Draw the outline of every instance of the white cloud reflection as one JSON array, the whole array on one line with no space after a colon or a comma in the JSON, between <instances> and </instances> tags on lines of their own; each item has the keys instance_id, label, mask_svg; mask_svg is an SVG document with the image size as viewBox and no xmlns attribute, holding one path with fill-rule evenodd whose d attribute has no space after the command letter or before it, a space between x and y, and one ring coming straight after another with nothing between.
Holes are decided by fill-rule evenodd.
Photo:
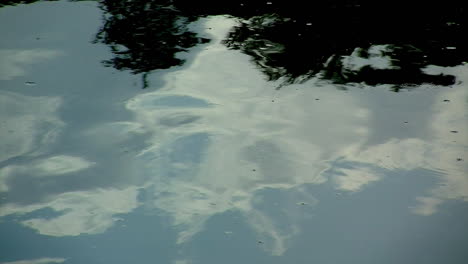
<instances>
[{"instance_id":1,"label":"white cloud reflection","mask_svg":"<svg viewBox=\"0 0 468 264\"><path fill-rule=\"evenodd\" d=\"M89 168L95 164L94 162L90 162L82 158L78 157L69 156L63 155L58 155L47 159L41 160L32 166L32 170L36 171L34 175L39 177L46 176L53 176L66 174L83 170Z\"/></svg>"},{"instance_id":2,"label":"white cloud reflection","mask_svg":"<svg viewBox=\"0 0 468 264\"><path fill-rule=\"evenodd\" d=\"M57 111L61 104L61 99L57 97L39 97L27 96L16 93L4 91L0 91L0 104L1 108L0 115L0 162L19 156L35 156L44 152L46 148L55 142L65 124L58 117ZM5 192L9 190L6 182L10 174L17 171L18 167L13 165L0 169L0 192Z\"/></svg>"},{"instance_id":3,"label":"white cloud reflection","mask_svg":"<svg viewBox=\"0 0 468 264\"><path fill-rule=\"evenodd\" d=\"M413 213L425 216L431 215L437 212L437 206L441 204L443 200L437 198L429 197L417 197L416 200L418 201L418 205L415 207L409 208L411 208Z\"/></svg>"},{"instance_id":4,"label":"white cloud reflection","mask_svg":"<svg viewBox=\"0 0 468 264\"><path fill-rule=\"evenodd\" d=\"M343 65L346 70L353 71L358 71L365 66L369 66L375 69L394 69L396 66L392 66L391 59L392 58L382 55L392 49L389 45L374 45L369 48L368 53L369 54L368 58L363 58L358 55L360 48L356 48L350 56L346 56L343 60Z\"/></svg>"},{"instance_id":5,"label":"white cloud reflection","mask_svg":"<svg viewBox=\"0 0 468 264\"><path fill-rule=\"evenodd\" d=\"M316 86L314 80L301 85L292 85L278 91L273 84L268 84L260 74L250 63L248 57L227 49L218 43L233 22L228 19L217 17L206 20L203 26L212 28L215 40L194 58L188 66L178 71L165 73L162 77L167 84L154 92L139 95L128 102L127 108L135 113L137 126L153 136L147 143L151 146L137 156L146 162L149 157L169 157L145 165L147 173L154 175L156 198L153 205L172 216L174 225L180 228L178 243L186 242L203 229L206 222L211 216L231 210L237 210L243 213L250 225L259 235L267 238L266 248L274 255L282 255L288 247L288 241L298 230L298 226L289 222L289 227L281 229L278 221L253 205L259 191L266 188L292 189L302 184L321 184L328 180L322 173L326 168L327 161L339 159L368 166L350 169L338 168L332 178L337 189L353 192L359 191L385 177L376 168L391 170L430 168L447 170L442 176L454 190L441 189L433 190L434 198L419 198L427 209L414 209L427 215L436 211L436 201L448 199L466 199L467 190L463 170L448 170L462 148L446 144L448 124L459 118L458 123L466 124L465 105L456 105L442 109L436 103L432 118L433 133L431 142L421 138L390 139L377 145L365 145L369 135L371 113L361 106L359 94L355 96L339 91L333 86ZM186 146L180 153L174 145L182 139L190 138L195 135L206 135L203 151L197 155L201 161L186 160L182 162L169 158L192 150ZM187 107L181 108L157 105L158 100L176 96L190 97L195 100L206 102L205 106ZM465 97L463 89L453 89L453 92L441 91L441 96ZM459 146L466 146L466 139L462 142ZM176 175L166 177L169 172Z\"/></svg>"},{"instance_id":6,"label":"white cloud reflection","mask_svg":"<svg viewBox=\"0 0 468 264\"><path fill-rule=\"evenodd\" d=\"M268 188L291 189L305 183L320 184L327 180L319 174L327 167L322 162L341 152L344 145L351 148L365 140L367 133L366 126L369 114L354 98L337 90L333 86L315 87L311 85L294 85L275 91L275 84L267 83L262 75L249 61L248 56L227 49L219 42L233 24L232 20L220 17L207 19L203 26L212 28L215 40L200 53L183 70L166 73L163 77L166 85L156 91L136 96L128 102L127 108L134 112L139 128L152 135L147 149L138 155L147 173L153 175L155 198L154 206L167 212L173 219L173 224L181 229L177 242L185 243L202 230L207 220L214 215L231 210L239 210L254 230L265 240L265 248L275 255L282 255L288 247L289 239L298 232L298 226L293 223L279 229L280 223L253 204L257 197L257 192ZM200 162L191 159L181 160L172 157L182 156L185 152L198 151L185 147L178 151L177 144L184 139L190 141L196 135L205 135L205 140L198 143L203 150L200 154L195 154ZM156 103L165 98L176 96L188 97L207 104L184 108L168 106L164 107ZM148 164L149 157L168 157L157 159ZM176 175L168 177L169 172ZM305 201L313 204L315 200Z\"/></svg>"},{"instance_id":7,"label":"white cloud reflection","mask_svg":"<svg viewBox=\"0 0 468 264\"><path fill-rule=\"evenodd\" d=\"M36 230L41 234L52 236L76 236L82 234L95 234L104 232L114 224L118 219L114 215L128 213L138 206L137 198L138 190L135 186L124 189L102 189L86 191L63 193L53 198L53 200L47 202L21 206L14 204L7 204L0 206L0 216L15 214L27 214L45 208L51 208L60 215L49 218L36 218L25 220L20 223Z\"/></svg>"},{"instance_id":8,"label":"white cloud reflection","mask_svg":"<svg viewBox=\"0 0 468 264\"><path fill-rule=\"evenodd\" d=\"M193 263L189 260L183 259L185 260L176 260L172 263L175 264L188 264Z\"/></svg>"},{"instance_id":9,"label":"white cloud reflection","mask_svg":"<svg viewBox=\"0 0 468 264\"><path fill-rule=\"evenodd\" d=\"M41 259L26 260L22 260L10 262L3 262L0 264L48 264L59 263L63 263L67 260L63 258L39 258Z\"/></svg>"},{"instance_id":10,"label":"white cloud reflection","mask_svg":"<svg viewBox=\"0 0 468 264\"><path fill-rule=\"evenodd\" d=\"M13 49L0 49L0 80L10 80L16 77L25 75L26 71L25 69L28 65L35 64L42 62L42 61L52 59L62 55L62 52L54 50L42 49L17 50Z\"/></svg>"},{"instance_id":11,"label":"white cloud reflection","mask_svg":"<svg viewBox=\"0 0 468 264\"><path fill-rule=\"evenodd\" d=\"M468 82L468 66L459 66L452 68L445 68L443 73L456 75L460 84L450 89L445 89L439 92L435 98L432 108L428 110L430 123L428 129L430 133L429 140L419 138L391 139L384 143L373 145L361 150L357 149L350 151L347 155L347 160L376 165L381 168L411 170L422 168L432 170L439 175L439 184L428 192L428 196L417 197L418 206L411 208L414 213L422 215L430 215L437 212L437 207L447 200L457 200L468 201L468 168L465 157L468 144L468 118L466 113L468 108L468 90L465 86Z\"/></svg>"},{"instance_id":12,"label":"white cloud reflection","mask_svg":"<svg viewBox=\"0 0 468 264\"><path fill-rule=\"evenodd\" d=\"M23 174L30 175L33 177L46 177L53 176L66 175L73 172L77 172L82 170L87 169L95 165L95 163L86 160L82 158L78 157L63 155L59 155L48 158L36 160L26 165L10 165L0 169L0 179L4 179L0 181L0 191L2 191L2 181L4 186L6 186L5 180L9 177L13 177L16 175ZM4 190L8 190L8 187L4 187Z\"/></svg>"},{"instance_id":13,"label":"white cloud reflection","mask_svg":"<svg viewBox=\"0 0 468 264\"><path fill-rule=\"evenodd\" d=\"M450 199L468 200L468 183L463 162L456 162L457 157L462 157L467 143L466 127L457 128L460 133L450 133L451 128L466 123L466 100L454 100L466 97L466 89L456 88L441 91L430 114L431 128L430 138L391 138L373 145L365 145L372 132L371 121L373 113L361 105L365 97L358 91L353 94L340 91L331 85L318 86L316 80L275 90L278 83L268 83L246 56L227 48L219 43L234 22L225 17L211 17L198 22L200 28L209 28L214 40L184 66L175 71L169 70L152 75L163 80L165 84L156 91L138 95L127 101L126 108L134 113L134 121L102 124L84 133L98 138L102 135L107 138L95 144L109 145L124 142L135 135L145 135L147 148L136 154L135 174L148 180L147 189L154 197L148 203L167 213L178 230L177 244L186 243L204 229L207 221L215 215L234 210L240 212L265 243L264 248L274 255L281 255L288 249L291 238L300 232L300 226L292 220L285 224L257 205L265 205L259 193L265 189L295 190L303 184L323 184L329 180L325 173L332 162L338 159L367 166L351 168L337 168L330 179L337 190L356 192L368 188L385 176L376 169L397 170L411 170L426 168L442 171L440 178L444 183L417 199L418 205L411 210L422 215L432 215L444 201ZM62 193L45 202L29 205L6 204L0 207L0 215L25 214L46 208L59 212L59 217L25 219L22 224L49 236L71 236L104 232L114 224L116 214L129 213L138 206L138 185L120 189L112 188ZM83 158L61 155L33 162L21 170L38 171L37 176L62 175L90 168L94 163ZM25 129L29 132L15 141L21 151L4 153L4 159L29 152L33 143L24 143L24 139L32 138L33 129ZM10 124L24 124L23 127L33 126L32 120L43 118L47 114L35 116L36 110L31 110L29 119L21 116ZM0 191L7 191L6 177L20 168L16 165L5 168L0 173ZM47 113L56 111L48 103L33 106ZM306 197L302 202L314 205L317 201L312 197ZM182 108L170 100L188 100ZM440 103L445 97L453 98L451 105ZM30 102L24 98L6 94L18 101ZM457 143L447 139L455 134ZM55 123L59 127L58 119L52 119ZM467 71L465 66L457 71Z\"/></svg>"},{"instance_id":14,"label":"white cloud reflection","mask_svg":"<svg viewBox=\"0 0 468 264\"><path fill-rule=\"evenodd\" d=\"M92 167L95 163L84 158L68 155L57 155L45 158L35 158L40 154L44 154L49 147L53 146L65 124L58 116L57 112L61 104L61 99L54 97L32 97L4 91L0 91L0 139L0 162L19 156L33 158L29 163L19 163L12 162L0 169L0 192L19 191L8 184L8 180L23 176L34 177L40 177L61 176L83 171ZM126 213L137 207L137 187L131 187L124 189L100 189L93 191L80 191L63 193L50 197L44 202L39 202L31 204L17 204L13 201L2 201L0 208L0 216L15 214L27 214L42 209L49 208L59 213L59 216L48 218L36 218L23 221L24 225L35 229L42 234L54 236L77 235L84 233L92 234L102 232L112 226L115 214Z\"/></svg>"},{"instance_id":15,"label":"white cloud reflection","mask_svg":"<svg viewBox=\"0 0 468 264\"><path fill-rule=\"evenodd\" d=\"M0 193L13 192L22 192L21 186L10 186L9 181L18 178L29 177L34 178L57 177L70 175L93 167L95 163L84 158L70 155L56 155L45 158L36 158L40 155L44 155L56 142L65 125L58 115L58 111L62 103L61 97L39 97L27 96L12 92L0 91L0 162L5 162L6 166L0 169ZM30 204L18 203L8 200L2 200L0 207L0 217L15 214L23 215L48 208L58 213L58 216L50 217L36 217L22 221L21 224L36 230L41 234L53 236L76 236L82 234L94 234L103 232L114 224L116 214L128 213L138 206L137 199L137 187L132 186L127 188L112 188L84 191L77 191L61 193L52 195L48 193L38 195L41 201ZM40 52L36 55L26 52L18 52L15 60L19 63L32 63L37 59L57 55L53 52ZM26 158L29 162L14 161L15 157ZM50 259L40 259L30 263L45 263Z\"/></svg>"},{"instance_id":16,"label":"white cloud reflection","mask_svg":"<svg viewBox=\"0 0 468 264\"><path fill-rule=\"evenodd\" d=\"M355 192L360 190L370 183L381 179L381 176L377 175L374 171L364 168L360 169L339 169L338 172L344 175L335 176L334 179L337 189L347 191L351 191Z\"/></svg>"},{"instance_id":17,"label":"white cloud reflection","mask_svg":"<svg viewBox=\"0 0 468 264\"><path fill-rule=\"evenodd\" d=\"M61 99L56 97L37 97L27 96L5 91L0 91L0 104L1 108L0 115L0 162L17 156L24 155L39 154L43 146L49 145L55 141L64 125L57 115L57 111L61 104Z\"/></svg>"}]
</instances>

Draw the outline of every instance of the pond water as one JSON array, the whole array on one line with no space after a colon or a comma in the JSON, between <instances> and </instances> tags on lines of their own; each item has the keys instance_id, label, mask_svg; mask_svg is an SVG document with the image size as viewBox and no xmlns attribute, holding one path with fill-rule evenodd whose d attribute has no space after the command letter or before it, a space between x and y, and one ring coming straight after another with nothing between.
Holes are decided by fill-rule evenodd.
<instances>
[{"instance_id":1,"label":"pond water","mask_svg":"<svg viewBox=\"0 0 468 264\"><path fill-rule=\"evenodd\" d=\"M382 9L367 1L328 1L307 7L293 1L200 1L195 4L189 1L9 1L0 5L0 264L165 263L177 264L305 263L438 263L463 264L468 257L468 156L468 64L465 11L449 1L443 6L406 4L398 0Z\"/></svg>"}]
</instances>

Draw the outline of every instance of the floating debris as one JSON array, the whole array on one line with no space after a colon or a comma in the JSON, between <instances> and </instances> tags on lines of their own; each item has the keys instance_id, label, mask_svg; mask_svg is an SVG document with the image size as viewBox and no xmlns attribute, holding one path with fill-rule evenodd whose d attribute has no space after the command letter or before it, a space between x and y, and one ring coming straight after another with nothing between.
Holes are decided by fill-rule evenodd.
<instances>
[{"instance_id":1,"label":"floating debris","mask_svg":"<svg viewBox=\"0 0 468 264\"><path fill-rule=\"evenodd\" d=\"M274 3L270 2L266 2L267 5L272 5Z\"/></svg>"},{"instance_id":2,"label":"floating debris","mask_svg":"<svg viewBox=\"0 0 468 264\"><path fill-rule=\"evenodd\" d=\"M463 159L462 158L458 158L455 160L459 161L463 161Z\"/></svg>"},{"instance_id":3,"label":"floating debris","mask_svg":"<svg viewBox=\"0 0 468 264\"><path fill-rule=\"evenodd\" d=\"M408 121L404 121L405 124L408 124Z\"/></svg>"},{"instance_id":4,"label":"floating debris","mask_svg":"<svg viewBox=\"0 0 468 264\"><path fill-rule=\"evenodd\" d=\"M255 172L256 170L257 169L253 169L251 170Z\"/></svg>"},{"instance_id":5,"label":"floating debris","mask_svg":"<svg viewBox=\"0 0 468 264\"><path fill-rule=\"evenodd\" d=\"M300 205L307 205L307 203L305 202L300 202L296 204Z\"/></svg>"},{"instance_id":6,"label":"floating debris","mask_svg":"<svg viewBox=\"0 0 468 264\"><path fill-rule=\"evenodd\" d=\"M307 26L312 26L312 23L308 22L310 23L306 23Z\"/></svg>"},{"instance_id":7,"label":"floating debris","mask_svg":"<svg viewBox=\"0 0 468 264\"><path fill-rule=\"evenodd\" d=\"M263 244L264 242L260 240L258 240L257 243L259 244Z\"/></svg>"},{"instance_id":8,"label":"floating debris","mask_svg":"<svg viewBox=\"0 0 468 264\"><path fill-rule=\"evenodd\" d=\"M458 133L458 131L456 130L453 130L449 132L453 133Z\"/></svg>"},{"instance_id":9,"label":"floating debris","mask_svg":"<svg viewBox=\"0 0 468 264\"><path fill-rule=\"evenodd\" d=\"M443 102L450 102L450 100L446 99L444 99Z\"/></svg>"},{"instance_id":10,"label":"floating debris","mask_svg":"<svg viewBox=\"0 0 468 264\"><path fill-rule=\"evenodd\" d=\"M230 231L225 231L224 234L229 235L230 235L234 232Z\"/></svg>"},{"instance_id":11,"label":"floating debris","mask_svg":"<svg viewBox=\"0 0 468 264\"><path fill-rule=\"evenodd\" d=\"M27 81L26 80L25 85L31 86L35 86L36 84L36 82L31 81Z\"/></svg>"}]
</instances>

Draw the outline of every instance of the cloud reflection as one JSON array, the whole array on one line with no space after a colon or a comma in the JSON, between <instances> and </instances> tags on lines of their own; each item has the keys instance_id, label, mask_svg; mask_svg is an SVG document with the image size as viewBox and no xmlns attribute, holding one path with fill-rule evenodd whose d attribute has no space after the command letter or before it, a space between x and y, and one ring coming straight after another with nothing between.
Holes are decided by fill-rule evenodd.
<instances>
[{"instance_id":1,"label":"cloud reflection","mask_svg":"<svg viewBox=\"0 0 468 264\"><path fill-rule=\"evenodd\" d=\"M183 259L185 260L176 260L172 263L175 264L189 264L192 262L189 260Z\"/></svg>"},{"instance_id":2,"label":"cloud reflection","mask_svg":"<svg viewBox=\"0 0 468 264\"><path fill-rule=\"evenodd\" d=\"M97 163L78 156L66 155L57 155L44 158L45 153L55 144L65 124L58 116L57 111L61 105L62 99L55 97L32 97L4 91L0 91L0 103L2 110L0 114L0 162L5 162L0 170L0 193L5 193L9 199L2 200L0 206L0 217L14 214L25 215L42 209L49 208L57 212L59 216L30 218L21 222L25 226L35 229L41 234L53 236L76 236L84 233L93 234L103 232L114 224L116 214L128 213L138 206L137 200L138 188L133 186L126 188L96 188L82 191L52 192L47 188L41 189L42 184L53 182L58 185L57 180L47 181L49 177L61 177L65 176L76 177L76 173L92 168ZM26 202L21 200L23 196L33 197ZM21 179L29 180L25 185L21 185ZM37 183L38 187L31 187L31 182ZM35 191L31 194L25 192L31 189ZM16 156L24 159L15 160ZM20 184L12 184L19 180Z\"/></svg>"},{"instance_id":3,"label":"cloud reflection","mask_svg":"<svg viewBox=\"0 0 468 264\"><path fill-rule=\"evenodd\" d=\"M36 64L46 60L52 59L57 57L63 54L62 52L54 50L40 49L19 50L11 49L0 49L0 80L11 80L18 76L22 76L26 74L25 68L29 65Z\"/></svg>"},{"instance_id":4,"label":"cloud reflection","mask_svg":"<svg viewBox=\"0 0 468 264\"><path fill-rule=\"evenodd\" d=\"M270 189L297 192L301 185L330 183L338 190L357 192L369 187L385 177L381 170L413 170L424 168L442 171L440 178L445 184L430 190L427 195L415 198L420 204L411 210L422 215L432 215L445 200L456 199L467 200L468 186L464 163L455 160L462 155L466 144L466 127L452 128L466 122L466 101L455 98L466 98L466 90L459 87L441 91L430 115L430 135L426 138L388 138L372 145L367 141L373 132L372 121L375 114L363 106L364 94L352 95L339 90L334 86L312 80L301 84L295 84L276 90L281 81L268 83L249 61L249 57L233 50L228 50L220 42L236 22L226 17L210 17L197 22L194 28L208 28L214 40L195 55L185 54L189 63L173 71L158 73L148 77L160 78L165 85L156 91L140 94L127 101L126 108L134 114L135 120L100 124L84 133L91 137L106 136L105 140L94 142L101 147L111 147L117 143L121 146L139 136L144 135L145 148L131 157L134 172L119 183L109 181L107 187L61 193L34 204L7 203L0 207L0 216L15 214L25 215L49 207L60 215L53 217L36 217L23 220L22 224L48 236L76 236L82 234L96 234L108 230L116 220L116 215L128 213L140 205L137 199L139 188L146 188L149 198L143 201L169 215L178 233L177 244L187 243L202 231L210 217L230 211L240 212L249 225L265 243L264 248L274 255L282 255L288 248L292 238L301 231L296 218L287 216L283 218L275 216L269 211L275 211L261 193ZM43 103L37 104L18 117L5 114L12 125L23 124L19 138L9 137L20 146L20 151L3 152L3 160L31 152L37 129L32 120L43 120L52 124L50 131L57 131L63 124L54 116L59 100L50 102L43 98ZM59 155L31 162L27 166L11 165L0 172L0 191L8 191L7 177L13 173L25 172L39 177L65 175L91 168L95 162L75 156ZM19 109L30 102L30 98L6 93L10 99L4 102L18 102ZM314 206L318 201L312 196L305 195L300 201ZM448 140L451 128L459 130L456 144ZM146 179L144 186L136 186L130 178ZM354 65L368 65L375 61L353 61ZM452 104L439 103L446 97L454 98ZM342 167L337 161L352 163L355 167Z\"/></svg>"},{"instance_id":5,"label":"cloud reflection","mask_svg":"<svg viewBox=\"0 0 468 264\"><path fill-rule=\"evenodd\" d=\"M22 260L10 262L3 262L0 264L48 264L59 263L63 263L67 260L63 258L39 258L41 259L27 260Z\"/></svg>"},{"instance_id":6,"label":"cloud reflection","mask_svg":"<svg viewBox=\"0 0 468 264\"><path fill-rule=\"evenodd\" d=\"M415 207L411 208L413 213L425 216L431 215L437 212L437 206L438 206L444 201L442 200L437 198L427 197L417 197L416 200L420 203Z\"/></svg>"},{"instance_id":7,"label":"cloud reflection","mask_svg":"<svg viewBox=\"0 0 468 264\"><path fill-rule=\"evenodd\" d=\"M359 164L354 168L335 168L332 176L336 189L352 192L360 191L383 178L382 170L413 170L421 168L442 168L447 171L461 148L445 146L448 128L454 117L436 117L442 115L458 115L466 106L459 105L449 109L434 109L433 140L427 141L422 138L392 138L377 144L366 144L370 133L372 112L362 107L361 98L344 93L331 86L324 85L320 86L313 80L300 85L290 85L288 89L274 90L274 84L269 84L254 70L246 57L222 47L219 42L234 22L230 19L215 17L198 22L209 29L215 40L194 58L189 67L163 75L166 85L157 91L139 95L128 102L127 108L135 113L137 125L152 136L148 141L149 147L139 155L147 173L152 174L156 183L154 206L168 213L173 219L173 224L180 229L177 243L185 243L202 230L206 222L211 216L231 210L241 211L253 229L269 241L264 245L274 255L282 255L288 247L289 240L300 228L291 221L286 229L279 228L279 220L253 205L260 191L269 188L291 190L303 184L321 184L329 180L323 172L328 170L329 161L342 160ZM467 191L463 171L453 170L442 174L443 179L450 181L449 186L458 186L459 191L434 190L435 198L418 198L430 209L415 209L428 214L435 212L438 201L451 198L465 199ZM156 101L173 95L190 97L207 105L181 108L156 106ZM204 136L205 140L197 143L197 147L192 149L193 144L177 147L182 138L189 142L196 134ZM453 92L441 91L440 95L463 98L462 89L453 89ZM200 160L188 159L181 161L173 157L179 157L192 150ZM163 157L147 164L148 157Z\"/></svg>"},{"instance_id":8,"label":"cloud reflection","mask_svg":"<svg viewBox=\"0 0 468 264\"><path fill-rule=\"evenodd\" d=\"M0 151L0 162L4 161L17 156L34 155L40 154L44 149L39 147L46 146L54 142L65 124L58 117L57 112L62 102L60 98L56 97L33 97L5 91L0 91L0 103L1 107L0 116Z\"/></svg>"},{"instance_id":9,"label":"cloud reflection","mask_svg":"<svg viewBox=\"0 0 468 264\"><path fill-rule=\"evenodd\" d=\"M64 155L59 155L48 158L34 161L26 166L8 166L4 169L9 172L6 174L28 174L34 177L45 177L52 176L65 175L73 172L77 172L92 167L96 163L85 160L83 158Z\"/></svg>"},{"instance_id":10,"label":"cloud reflection","mask_svg":"<svg viewBox=\"0 0 468 264\"><path fill-rule=\"evenodd\" d=\"M7 182L9 178L17 177L23 175L30 175L33 177L47 177L52 176L65 175L69 173L76 172L92 167L95 163L94 162L90 162L82 158L63 155L59 155L50 158L37 160L25 165L10 165L0 169L0 192L7 192L9 189Z\"/></svg>"},{"instance_id":11,"label":"cloud reflection","mask_svg":"<svg viewBox=\"0 0 468 264\"><path fill-rule=\"evenodd\" d=\"M211 28L210 32L215 40L196 56L188 67L162 76L167 84L156 91L136 96L128 102L127 108L134 112L139 128L152 135L147 143L149 147L138 155L144 171L152 176L154 183L154 206L168 213L173 219L173 224L180 230L177 242L182 244L204 229L207 220L214 215L231 210L240 211L253 229L257 231L259 237L265 237L265 248L275 255L282 255L288 247L289 240L300 228L292 221L289 226L280 228L280 221L254 205L259 191L271 188L289 190L306 183L313 184L323 184L327 179L319 174L326 168L323 161L340 152L343 145L351 147L365 140L368 112L359 106L355 99L329 86L299 90L307 86L291 85L289 89L275 90L275 84L269 84L251 64L248 57L235 51L227 50L220 42L235 21L222 17L215 17L198 22L204 27ZM207 104L181 108L156 104L168 96L184 96ZM343 112L337 105L350 110ZM186 153L194 151L193 158Z\"/></svg>"},{"instance_id":12,"label":"cloud reflection","mask_svg":"<svg viewBox=\"0 0 468 264\"><path fill-rule=\"evenodd\" d=\"M447 200L457 200L468 201L468 166L462 157L465 156L468 143L468 123L466 114L468 93L466 86L468 82L468 66L460 66L451 68L438 69L457 76L459 84L448 90L442 90L435 96L433 105L429 112L431 122L428 128L430 132L429 141L421 138L391 139L383 143L369 146L363 149L355 149L347 154L347 160L366 164L376 167L391 170L404 170L408 171L422 168L434 171L440 176L438 185L432 189L428 190L427 196L415 198L419 204L411 209L414 213L422 215L430 215L437 212L437 207ZM374 173L378 175L377 170L373 169ZM371 175L370 180L375 180Z\"/></svg>"},{"instance_id":13,"label":"cloud reflection","mask_svg":"<svg viewBox=\"0 0 468 264\"><path fill-rule=\"evenodd\" d=\"M114 224L118 219L113 215L128 213L138 206L137 198L138 190L135 186L124 189L101 189L88 191L63 193L53 198L53 200L47 202L21 206L13 204L7 204L0 207L0 216L15 214L27 214L42 209L49 208L61 214L59 216L46 218L34 218L22 221L21 223L26 226L37 230L40 234L52 236L76 236L82 234L95 234L104 232Z\"/></svg>"},{"instance_id":14,"label":"cloud reflection","mask_svg":"<svg viewBox=\"0 0 468 264\"><path fill-rule=\"evenodd\" d=\"M373 171L365 168L360 169L339 169L337 172L344 175L335 176L334 179L337 189L346 191L350 191L355 192L360 190L370 183L381 179L381 177Z\"/></svg>"}]
</instances>

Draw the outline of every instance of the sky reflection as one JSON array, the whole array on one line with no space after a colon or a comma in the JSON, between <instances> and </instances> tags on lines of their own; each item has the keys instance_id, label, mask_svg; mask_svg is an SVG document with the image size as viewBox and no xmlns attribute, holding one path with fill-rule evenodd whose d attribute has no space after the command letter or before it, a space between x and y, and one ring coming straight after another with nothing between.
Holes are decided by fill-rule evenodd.
<instances>
[{"instance_id":1,"label":"sky reflection","mask_svg":"<svg viewBox=\"0 0 468 264\"><path fill-rule=\"evenodd\" d=\"M62 263L66 262L66 259L60 258L39 258L41 259L27 260L22 260L10 262L2 262L2 264L49 264L58 263Z\"/></svg>"},{"instance_id":2,"label":"sky reflection","mask_svg":"<svg viewBox=\"0 0 468 264\"><path fill-rule=\"evenodd\" d=\"M0 91L0 119L2 123L0 150L0 217L21 216L20 223L42 235L60 237L101 234L107 231L125 216L140 207L169 217L170 224L178 234L174 242L182 248L208 229L207 223L216 216L236 211L253 231L265 251L275 256L283 256L303 229L302 210L314 210L323 205L317 195L308 191L309 186L331 186L337 195L357 195L380 184L394 172L404 174L429 172L427 178L436 175L439 183L423 193L414 195L414 204L408 210L422 217L433 215L449 200L468 201L468 179L465 153L468 144L467 125L467 66L426 70L428 74L439 70L457 76L459 83L450 88L425 86L428 100L414 107L419 111L407 113L405 108L392 108L397 116L411 116L418 120L388 120L368 103L377 96L379 107L403 98L405 92L398 94L368 86L351 87L341 90L328 82L314 79L276 89L283 81L268 82L247 56L239 51L226 48L221 42L237 22L225 16L213 16L198 21L190 26L213 40L196 47L193 52L178 54L188 60L183 66L149 74L150 88L111 105L127 111L128 115L103 122L90 122L72 131L73 138L62 133L72 123L58 114L66 98L58 96L26 96L16 92ZM19 66L9 73L0 66L0 80L9 80L25 73L21 65L59 55L45 52L26 61L1 53ZM58 145L68 146L70 139L78 139L89 154L52 150ZM367 61L349 61L350 67L375 64L378 69L387 67L384 60L372 57ZM38 264L62 263L65 259L44 259L10 262ZM396 121L401 125L383 134L378 122ZM48 207L58 214L51 216L33 215ZM271 192L282 199L275 204L269 196ZM180 258L175 264L191 263L189 259ZM83 98L93 101L92 91ZM76 108L77 112L88 106L84 104ZM420 122L424 125L412 127L413 122ZM409 129L423 133L408 134ZM385 47L373 48L376 53Z\"/></svg>"},{"instance_id":3,"label":"sky reflection","mask_svg":"<svg viewBox=\"0 0 468 264\"><path fill-rule=\"evenodd\" d=\"M26 69L30 67L30 65L38 64L47 60L54 59L64 54L56 50L40 49L18 50L12 49L0 49L0 58L2 58L0 61L0 80L10 80L16 77L22 76L28 73Z\"/></svg>"},{"instance_id":4,"label":"sky reflection","mask_svg":"<svg viewBox=\"0 0 468 264\"><path fill-rule=\"evenodd\" d=\"M143 172L154 176L154 206L168 213L173 219L173 224L180 229L177 243L184 243L203 230L206 222L210 217L231 210L240 210L252 228L269 242L267 248L274 255L281 255L286 251L288 241L300 228L292 222L287 229L276 228L279 222L254 206L258 191L268 188L293 189L304 184L321 184L333 179L337 190L356 192L385 177L381 170L414 170L419 168L442 169L441 177L452 186L464 186L467 180L462 170L447 170L456 164L456 157L462 148L440 151L449 133L449 124L463 120L454 121L466 107L459 102L447 108L440 108L440 104L434 103L431 143L422 138L389 139L378 144L368 145L367 140L372 132L371 112L362 106L363 97L342 92L329 85L316 86L314 80L298 85L292 85L280 91L274 89L275 84L268 83L254 70L246 57L233 51L227 50L219 43L235 21L222 17L214 17L197 22L210 29L210 33L215 40L206 46L187 67L164 75L165 85L156 91L139 95L127 102L127 108L135 113L137 126L151 135L147 149L140 153L141 157L162 157L154 160L142 159ZM207 102L207 106L177 108L156 106L158 98L176 96L188 96L194 100ZM333 160L341 160L361 165L354 168L334 168L335 174L328 178L322 174ZM459 86L454 89L440 92L435 100L443 101L441 97L463 98L465 90ZM451 198L439 190L434 198L416 198L426 206L429 202ZM198 160L189 159L181 161L172 158L183 156L186 150L197 151ZM465 200L467 189L460 187L451 197ZM432 211L418 207L414 208L415 213ZM204 135L195 144L193 135ZM450 119L438 117L450 112ZM176 146L183 139L186 148ZM452 70L464 72L464 67ZM459 147L468 143L461 141Z\"/></svg>"}]
</instances>

